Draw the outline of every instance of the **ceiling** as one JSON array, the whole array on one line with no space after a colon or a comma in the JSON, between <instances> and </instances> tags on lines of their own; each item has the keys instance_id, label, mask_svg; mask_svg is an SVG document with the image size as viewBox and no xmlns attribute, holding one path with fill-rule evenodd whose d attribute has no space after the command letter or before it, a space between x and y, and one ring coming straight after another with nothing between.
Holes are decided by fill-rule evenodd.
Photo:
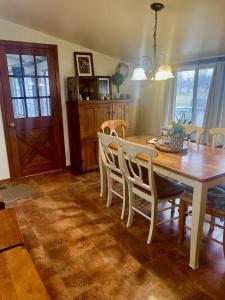
<instances>
[{"instance_id":1,"label":"ceiling","mask_svg":"<svg viewBox=\"0 0 225 300\"><path fill-rule=\"evenodd\" d=\"M152 34L154 22L154 12L150 10L149 5L155 1L138 0L37 0L0 0L0 18L8 20L55 36L63 39L112 56L129 61L134 62L142 55L151 54L152 44ZM224 16L225 8L225 0L161 0L166 7L159 15L159 23L158 38L159 52L165 55L165 60L174 61L186 60L200 58L225 54L225 20Z\"/></svg>"}]
</instances>

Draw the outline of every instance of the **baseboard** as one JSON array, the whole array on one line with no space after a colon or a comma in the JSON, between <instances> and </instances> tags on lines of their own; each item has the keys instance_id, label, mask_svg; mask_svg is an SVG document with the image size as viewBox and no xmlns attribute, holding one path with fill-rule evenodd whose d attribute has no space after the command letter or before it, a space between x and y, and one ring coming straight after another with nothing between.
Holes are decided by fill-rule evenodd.
<instances>
[{"instance_id":1,"label":"baseboard","mask_svg":"<svg viewBox=\"0 0 225 300\"><path fill-rule=\"evenodd\" d=\"M0 185L6 184L11 182L11 179L10 178L6 179L0 180Z\"/></svg>"}]
</instances>

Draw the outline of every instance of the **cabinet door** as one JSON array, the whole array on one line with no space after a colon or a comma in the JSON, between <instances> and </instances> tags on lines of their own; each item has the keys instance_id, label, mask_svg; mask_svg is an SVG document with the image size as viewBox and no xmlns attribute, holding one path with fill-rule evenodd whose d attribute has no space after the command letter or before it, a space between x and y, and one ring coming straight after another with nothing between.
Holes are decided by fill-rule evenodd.
<instances>
[{"instance_id":1,"label":"cabinet door","mask_svg":"<svg viewBox=\"0 0 225 300\"><path fill-rule=\"evenodd\" d=\"M80 123L80 132L81 140L86 139L90 139L95 137L95 118L94 113L95 115L94 108L95 107L81 107L79 111Z\"/></svg>"},{"instance_id":2,"label":"cabinet door","mask_svg":"<svg viewBox=\"0 0 225 300\"><path fill-rule=\"evenodd\" d=\"M129 123L129 126L126 131L126 135L128 136L132 135L136 135L137 133L137 106L135 102L130 102L125 104L125 121L126 119Z\"/></svg>"},{"instance_id":3,"label":"cabinet door","mask_svg":"<svg viewBox=\"0 0 225 300\"><path fill-rule=\"evenodd\" d=\"M111 119L111 105L109 104L101 104L95 108L95 133L97 137L97 132L100 131L101 125L104 122Z\"/></svg>"},{"instance_id":4,"label":"cabinet door","mask_svg":"<svg viewBox=\"0 0 225 300\"><path fill-rule=\"evenodd\" d=\"M120 119L124 120L125 118L125 104L123 103L115 103L112 105L113 113L113 119Z\"/></svg>"},{"instance_id":5,"label":"cabinet door","mask_svg":"<svg viewBox=\"0 0 225 300\"><path fill-rule=\"evenodd\" d=\"M82 172L94 170L98 169L98 141L96 140L90 140L82 143Z\"/></svg>"}]
</instances>

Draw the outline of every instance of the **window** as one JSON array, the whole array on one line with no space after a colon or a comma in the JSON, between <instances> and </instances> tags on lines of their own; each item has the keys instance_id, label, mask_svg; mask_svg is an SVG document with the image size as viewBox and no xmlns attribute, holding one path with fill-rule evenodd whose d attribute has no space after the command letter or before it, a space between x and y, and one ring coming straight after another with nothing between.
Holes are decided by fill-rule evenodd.
<instances>
[{"instance_id":1,"label":"window","mask_svg":"<svg viewBox=\"0 0 225 300\"><path fill-rule=\"evenodd\" d=\"M11 95L13 106L14 118L22 118L45 117L51 116L51 112L50 89L48 73L48 65L47 56L20 55L18 54L7 54L7 61L10 84Z\"/></svg>"},{"instance_id":2,"label":"window","mask_svg":"<svg viewBox=\"0 0 225 300\"><path fill-rule=\"evenodd\" d=\"M173 120L176 120L176 116L183 114L186 120L191 123L199 126L203 126L204 117L207 105L208 96L209 92L214 69L213 65L209 66L191 67L182 68L177 70L174 88L174 99L173 116Z\"/></svg>"}]
</instances>

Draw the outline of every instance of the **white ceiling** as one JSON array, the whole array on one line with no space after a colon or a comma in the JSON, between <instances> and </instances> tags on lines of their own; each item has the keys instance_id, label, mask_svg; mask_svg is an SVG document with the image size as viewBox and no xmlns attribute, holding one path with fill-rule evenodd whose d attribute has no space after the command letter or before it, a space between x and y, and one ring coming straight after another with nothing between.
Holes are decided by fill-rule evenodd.
<instances>
[{"instance_id":1,"label":"white ceiling","mask_svg":"<svg viewBox=\"0 0 225 300\"><path fill-rule=\"evenodd\" d=\"M150 55L152 47L152 36L154 17L154 12L149 7L153 0L49 0L0 0L0 18L8 20L58 37L69 41L109 55L115 57L135 62L138 57L144 54ZM225 0L161 0L166 7L159 15L159 36L158 41L160 53L164 53L169 61L174 61L185 60L225 54Z\"/></svg>"}]
</instances>

